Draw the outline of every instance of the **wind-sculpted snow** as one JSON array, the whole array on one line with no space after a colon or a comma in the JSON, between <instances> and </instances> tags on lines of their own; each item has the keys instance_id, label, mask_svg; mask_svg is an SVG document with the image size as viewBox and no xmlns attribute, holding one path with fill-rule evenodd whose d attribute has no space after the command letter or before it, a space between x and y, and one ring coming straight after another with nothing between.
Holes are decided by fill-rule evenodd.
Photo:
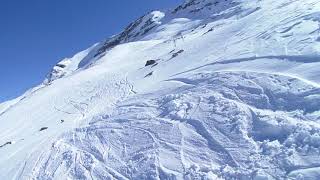
<instances>
[{"instance_id":1,"label":"wind-sculpted snow","mask_svg":"<svg viewBox=\"0 0 320 180\"><path fill-rule=\"evenodd\" d=\"M281 179L310 171L317 174L317 170L312 167L319 166L320 134L320 125L316 122L320 120L319 109L320 89L294 78L284 76L259 73L231 72L220 72L211 74L199 74L183 79L171 79L167 81L180 81L189 84L170 90L141 95L129 99L116 105L116 110L111 114L102 114L94 118L88 127L78 128L74 132L63 135L50 149L51 153L41 159L35 169L39 169L34 178L61 177L103 179L111 178L120 179L194 179L198 178L225 179L250 179L259 177Z\"/></svg>"},{"instance_id":2,"label":"wind-sculpted snow","mask_svg":"<svg viewBox=\"0 0 320 180\"><path fill-rule=\"evenodd\" d=\"M33 88L17 99L0 104L0 179L191 179L261 180L284 179L320 179L320 54L319 13L320 2L313 0L300 1L292 0L259 0L255 1L239 0L189 0L176 8L165 12L154 11L133 22L121 33L97 44L90 48L60 62L55 66L42 85Z\"/></svg>"}]
</instances>

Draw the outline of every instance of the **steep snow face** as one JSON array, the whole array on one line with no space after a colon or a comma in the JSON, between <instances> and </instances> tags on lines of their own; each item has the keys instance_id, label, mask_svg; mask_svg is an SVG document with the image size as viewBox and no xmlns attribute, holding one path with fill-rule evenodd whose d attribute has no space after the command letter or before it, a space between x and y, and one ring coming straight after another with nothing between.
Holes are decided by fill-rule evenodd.
<instances>
[{"instance_id":1,"label":"steep snow face","mask_svg":"<svg viewBox=\"0 0 320 180\"><path fill-rule=\"evenodd\" d=\"M320 4L317 0L295 1L297 0L217 1L189 0L177 8L164 13L155 11L132 23L125 31L74 56L59 63L50 77L44 82L49 82L32 89L17 99L0 105L0 179L255 179L320 179L319 169L320 165L320 43L319 38Z\"/></svg>"}]
</instances>

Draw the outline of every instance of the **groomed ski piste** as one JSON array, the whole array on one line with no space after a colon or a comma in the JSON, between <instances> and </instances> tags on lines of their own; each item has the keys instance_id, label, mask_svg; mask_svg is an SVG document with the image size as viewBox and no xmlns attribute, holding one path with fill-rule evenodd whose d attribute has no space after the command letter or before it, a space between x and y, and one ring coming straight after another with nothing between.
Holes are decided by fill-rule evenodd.
<instances>
[{"instance_id":1,"label":"groomed ski piste","mask_svg":"<svg viewBox=\"0 0 320 180\"><path fill-rule=\"evenodd\" d=\"M0 104L0 179L137 179L231 179L248 180L296 179L303 180L320 179L320 2L316 0L189 0L176 8L162 12L152 11L131 24L121 33L97 44L71 58L67 58L57 64L41 85L31 89L19 98Z\"/></svg>"}]
</instances>

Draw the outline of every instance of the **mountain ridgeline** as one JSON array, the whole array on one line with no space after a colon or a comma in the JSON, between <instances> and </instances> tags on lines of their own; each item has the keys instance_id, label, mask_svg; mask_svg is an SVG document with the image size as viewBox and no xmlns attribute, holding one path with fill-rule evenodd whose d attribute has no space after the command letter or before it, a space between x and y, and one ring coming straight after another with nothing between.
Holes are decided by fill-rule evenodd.
<instances>
[{"instance_id":1,"label":"mountain ridgeline","mask_svg":"<svg viewBox=\"0 0 320 180\"><path fill-rule=\"evenodd\" d=\"M320 4L319 0L188 0L178 6L163 12L155 11L146 14L129 25L120 33L95 44L70 58L66 58L55 65L42 84L28 91L16 99L0 104L0 179L131 179L135 180L166 179L210 179L237 180L320 179Z\"/></svg>"}]
</instances>

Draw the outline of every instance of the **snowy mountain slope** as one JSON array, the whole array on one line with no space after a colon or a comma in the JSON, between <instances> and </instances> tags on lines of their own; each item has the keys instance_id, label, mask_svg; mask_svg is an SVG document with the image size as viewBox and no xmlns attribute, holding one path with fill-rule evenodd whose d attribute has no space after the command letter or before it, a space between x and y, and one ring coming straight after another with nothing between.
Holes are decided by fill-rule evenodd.
<instances>
[{"instance_id":1,"label":"snowy mountain slope","mask_svg":"<svg viewBox=\"0 0 320 180\"><path fill-rule=\"evenodd\" d=\"M248 1L244 0L188 0L180 6L164 13L157 11L149 13L130 25L121 33L93 46L69 59L65 59L54 68L42 85L17 99L0 105L0 175L1 179L320 179L320 74L319 41L320 3L315 0L296 1L292 0L277 1L273 0ZM148 60L152 65L145 66Z\"/></svg>"}]
</instances>

